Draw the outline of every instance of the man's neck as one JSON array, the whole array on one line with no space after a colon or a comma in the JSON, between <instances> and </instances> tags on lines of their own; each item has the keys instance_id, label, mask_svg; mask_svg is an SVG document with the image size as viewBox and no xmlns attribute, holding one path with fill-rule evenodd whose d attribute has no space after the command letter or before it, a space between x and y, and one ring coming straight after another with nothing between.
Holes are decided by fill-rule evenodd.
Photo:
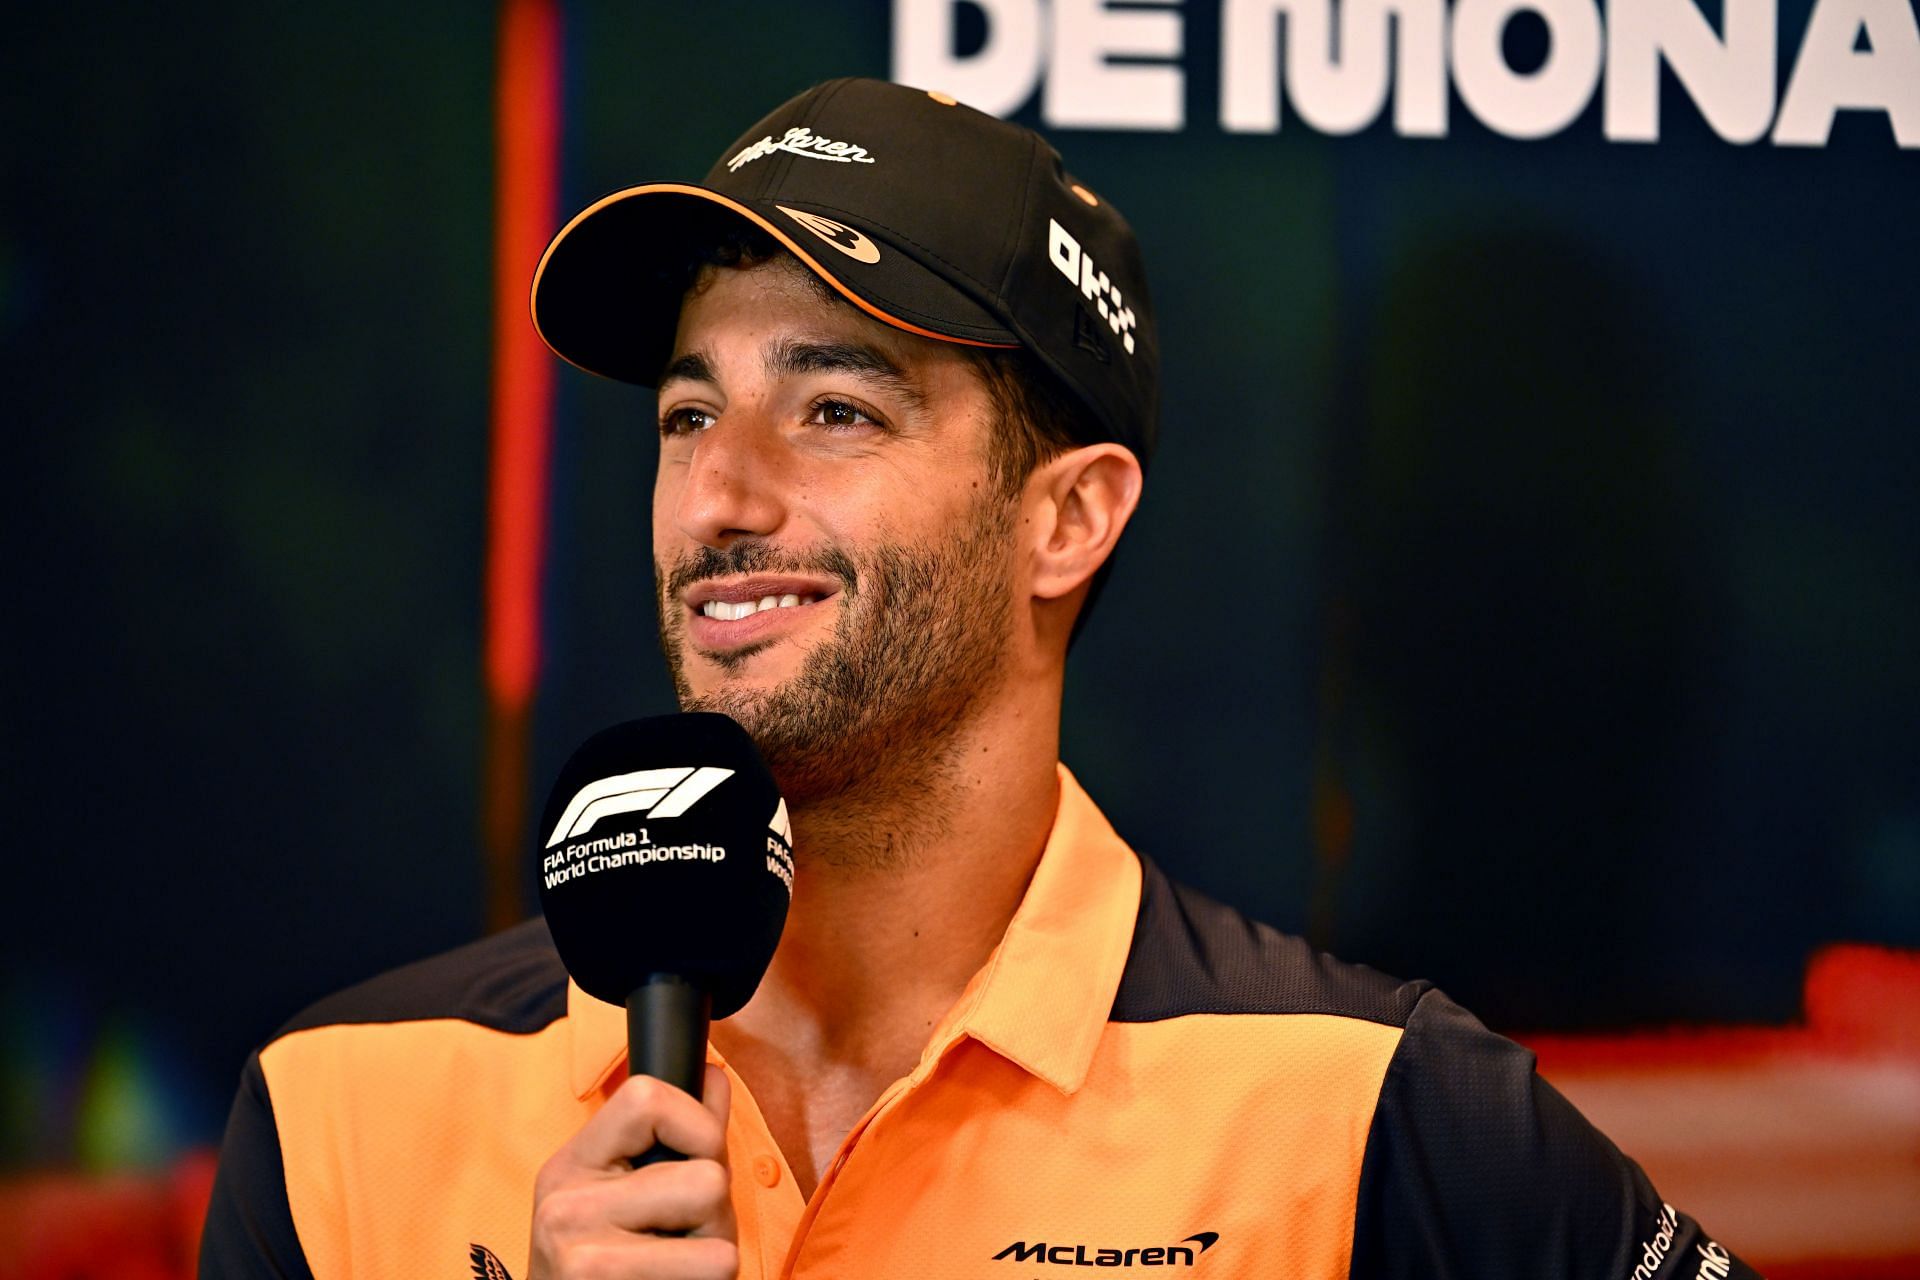
<instances>
[{"instance_id":1,"label":"man's neck","mask_svg":"<svg viewBox=\"0 0 1920 1280\"><path fill-rule=\"evenodd\" d=\"M1057 805L1057 719L1017 713L980 716L961 729L939 779L894 781L885 789L792 813L798 865L793 901L780 946L756 997L734 1020L742 1029L770 1018L812 1025L813 1031L792 1044L794 1053L833 1059L858 1058L861 1041L897 1022L897 1011L944 996L943 1013L998 942L1021 899L1052 825ZM863 841L861 849L833 848L829 841Z\"/></svg>"},{"instance_id":2,"label":"man's neck","mask_svg":"<svg viewBox=\"0 0 1920 1280\"><path fill-rule=\"evenodd\" d=\"M889 1083L912 1070L935 1027L995 947L1020 903L1051 828L1058 802L1057 694L1052 707L1002 704L961 727L936 779L892 780L885 789L793 812L798 871L788 923L769 971L749 1006L713 1028L715 1043L748 1083L804 1189L808 1188L843 1135ZM832 847L836 838L864 841L860 847Z\"/></svg>"}]
</instances>

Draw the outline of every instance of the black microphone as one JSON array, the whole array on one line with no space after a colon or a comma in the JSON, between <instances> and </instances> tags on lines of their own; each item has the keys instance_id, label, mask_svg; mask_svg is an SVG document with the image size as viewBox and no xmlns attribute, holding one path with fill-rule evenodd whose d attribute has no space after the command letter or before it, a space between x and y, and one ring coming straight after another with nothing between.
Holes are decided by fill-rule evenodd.
<instances>
[{"instance_id":1,"label":"black microphone","mask_svg":"<svg viewBox=\"0 0 1920 1280\"><path fill-rule=\"evenodd\" d=\"M589 995L627 1008L631 1073L650 1075L700 1097L709 1019L729 1017L751 998L774 954L790 904L793 864L788 813L776 785L747 732L724 714L690 713L626 722L591 736L562 767L549 798L538 835L541 901L558 953L574 981ZM636 1166L680 1156L659 1145L635 1160Z\"/></svg>"}]
</instances>

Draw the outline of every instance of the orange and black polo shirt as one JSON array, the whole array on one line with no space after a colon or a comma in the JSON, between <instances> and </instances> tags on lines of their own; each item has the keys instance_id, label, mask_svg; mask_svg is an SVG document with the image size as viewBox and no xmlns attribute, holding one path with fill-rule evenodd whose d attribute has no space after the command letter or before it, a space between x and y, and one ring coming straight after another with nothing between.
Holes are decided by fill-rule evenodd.
<instances>
[{"instance_id":1,"label":"orange and black polo shirt","mask_svg":"<svg viewBox=\"0 0 1920 1280\"><path fill-rule=\"evenodd\" d=\"M728 1138L743 1280L1057 1280L1091 1274L1191 1274L1195 1279L1551 1276L1622 1280L1722 1280L1754 1274L1661 1200L1639 1170L1534 1073L1532 1054L1490 1032L1435 990L1337 962L1170 881L1130 850L1064 768L1057 818L1028 892L1001 942L932 1037L918 1066L877 1099L804 1202L747 1089L736 1076ZM624 1012L571 986L539 920L474 945L394 972L324 1001L294 1020L248 1061L231 1117L203 1245L201 1276L525 1277L534 1173L625 1077Z\"/></svg>"}]
</instances>

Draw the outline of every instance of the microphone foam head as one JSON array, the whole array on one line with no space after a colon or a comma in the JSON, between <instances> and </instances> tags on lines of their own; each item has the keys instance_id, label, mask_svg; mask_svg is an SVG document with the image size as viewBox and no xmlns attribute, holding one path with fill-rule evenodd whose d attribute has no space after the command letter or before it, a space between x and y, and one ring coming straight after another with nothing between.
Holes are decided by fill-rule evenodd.
<instances>
[{"instance_id":1,"label":"microphone foam head","mask_svg":"<svg viewBox=\"0 0 1920 1280\"><path fill-rule=\"evenodd\" d=\"M749 735L729 716L691 712L628 722L602 731L586 741L561 768L537 835L542 904L556 947L569 973L582 989L605 1002L621 1004L654 973L693 979L711 993L713 1018L729 1017L750 999L775 951L790 902L793 868L790 828L784 801Z\"/></svg>"}]
</instances>

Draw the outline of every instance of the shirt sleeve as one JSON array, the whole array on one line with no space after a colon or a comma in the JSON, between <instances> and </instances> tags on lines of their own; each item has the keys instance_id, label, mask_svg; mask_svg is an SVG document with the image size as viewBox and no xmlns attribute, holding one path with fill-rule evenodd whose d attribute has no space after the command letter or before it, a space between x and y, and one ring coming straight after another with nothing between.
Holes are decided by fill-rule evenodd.
<instances>
[{"instance_id":1,"label":"shirt sleeve","mask_svg":"<svg viewBox=\"0 0 1920 1280\"><path fill-rule=\"evenodd\" d=\"M288 1280L314 1280L293 1225L272 1101L257 1052L248 1059L230 1115L201 1243L198 1271L200 1280L224 1280L229 1277L279 1277Z\"/></svg>"},{"instance_id":2,"label":"shirt sleeve","mask_svg":"<svg viewBox=\"0 0 1920 1280\"><path fill-rule=\"evenodd\" d=\"M1439 992L1429 991L1417 1004L1386 1074L1361 1169L1351 1273L1354 1280L1454 1280L1554 1276L1577 1280L1744 1280L1757 1274L1660 1197L1642 1171L1536 1073L1533 1053L1493 1033Z\"/></svg>"}]
</instances>

